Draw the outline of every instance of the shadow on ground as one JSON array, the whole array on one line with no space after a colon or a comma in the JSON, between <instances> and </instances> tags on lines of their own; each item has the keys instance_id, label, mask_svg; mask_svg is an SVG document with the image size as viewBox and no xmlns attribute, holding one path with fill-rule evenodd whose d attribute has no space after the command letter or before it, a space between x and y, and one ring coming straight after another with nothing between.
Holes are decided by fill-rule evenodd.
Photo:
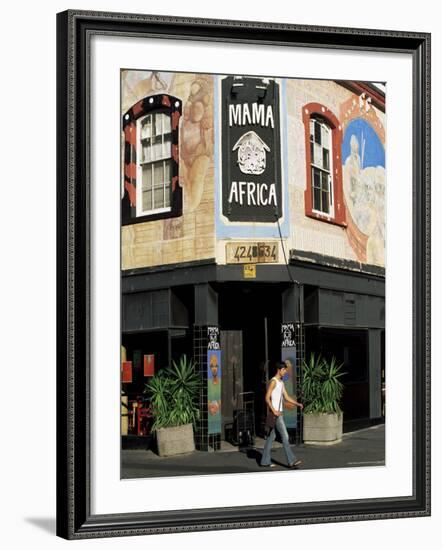
<instances>
[{"instance_id":1,"label":"shadow on ground","mask_svg":"<svg viewBox=\"0 0 442 550\"><path fill-rule=\"evenodd\" d=\"M27 522L39 528L44 531L49 533L55 535L56 531L56 518L24 518Z\"/></svg>"}]
</instances>

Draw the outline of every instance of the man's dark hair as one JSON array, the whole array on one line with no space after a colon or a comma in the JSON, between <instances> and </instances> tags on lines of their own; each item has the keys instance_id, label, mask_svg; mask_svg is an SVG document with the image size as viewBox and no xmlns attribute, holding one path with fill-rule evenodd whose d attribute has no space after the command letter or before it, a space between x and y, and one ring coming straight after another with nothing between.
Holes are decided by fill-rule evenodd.
<instances>
[{"instance_id":1,"label":"man's dark hair","mask_svg":"<svg viewBox=\"0 0 442 550\"><path fill-rule=\"evenodd\" d=\"M275 371L277 371L284 368L285 369L287 369L287 365L283 362L281 361L277 361L275 364Z\"/></svg>"}]
</instances>

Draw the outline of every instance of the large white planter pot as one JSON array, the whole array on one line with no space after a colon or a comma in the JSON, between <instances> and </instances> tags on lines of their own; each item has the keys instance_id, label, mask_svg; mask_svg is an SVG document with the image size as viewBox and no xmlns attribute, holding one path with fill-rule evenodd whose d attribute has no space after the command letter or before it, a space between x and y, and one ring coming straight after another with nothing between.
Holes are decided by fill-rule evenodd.
<instances>
[{"instance_id":1,"label":"large white planter pot","mask_svg":"<svg viewBox=\"0 0 442 550\"><path fill-rule=\"evenodd\" d=\"M342 441L343 425L343 414L327 413L309 413L304 414L303 425L303 436L304 444L326 445L330 445L338 443Z\"/></svg>"},{"instance_id":2,"label":"large white planter pot","mask_svg":"<svg viewBox=\"0 0 442 550\"><path fill-rule=\"evenodd\" d=\"M163 457L189 453L195 451L195 447L193 429L192 423L175 427L161 428L156 431L158 454Z\"/></svg>"}]
</instances>

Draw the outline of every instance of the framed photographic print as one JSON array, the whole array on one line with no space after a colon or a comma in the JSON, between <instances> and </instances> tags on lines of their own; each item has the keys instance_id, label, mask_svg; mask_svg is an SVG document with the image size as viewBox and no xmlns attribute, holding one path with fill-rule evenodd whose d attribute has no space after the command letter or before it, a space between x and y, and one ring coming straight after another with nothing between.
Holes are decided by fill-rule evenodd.
<instances>
[{"instance_id":1,"label":"framed photographic print","mask_svg":"<svg viewBox=\"0 0 442 550\"><path fill-rule=\"evenodd\" d=\"M419 33L182 18L69 10L57 15L58 330L57 407L57 535L70 539L422 516L430 514L430 35Z\"/></svg>"}]
</instances>

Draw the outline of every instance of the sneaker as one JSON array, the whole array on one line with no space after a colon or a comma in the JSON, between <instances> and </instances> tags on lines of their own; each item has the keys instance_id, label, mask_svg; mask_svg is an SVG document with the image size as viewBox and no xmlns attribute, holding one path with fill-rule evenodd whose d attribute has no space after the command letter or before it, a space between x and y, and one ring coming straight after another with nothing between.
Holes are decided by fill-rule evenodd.
<instances>
[{"instance_id":1,"label":"sneaker","mask_svg":"<svg viewBox=\"0 0 442 550\"><path fill-rule=\"evenodd\" d=\"M296 460L295 462L289 465L289 468L292 469L298 469L303 465L303 461L301 460Z\"/></svg>"},{"instance_id":2,"label":"sneaker","mask_svg":"<svg viewBox=\"0 0 442 550\"><path fill-rule=\"evenodd\" d=\"M266 468L275 468L275 464L273 463L269 464L268 465L266 464L262 465L264 464L260 464L261 467Z\"/></svg>"}]
</instances>

